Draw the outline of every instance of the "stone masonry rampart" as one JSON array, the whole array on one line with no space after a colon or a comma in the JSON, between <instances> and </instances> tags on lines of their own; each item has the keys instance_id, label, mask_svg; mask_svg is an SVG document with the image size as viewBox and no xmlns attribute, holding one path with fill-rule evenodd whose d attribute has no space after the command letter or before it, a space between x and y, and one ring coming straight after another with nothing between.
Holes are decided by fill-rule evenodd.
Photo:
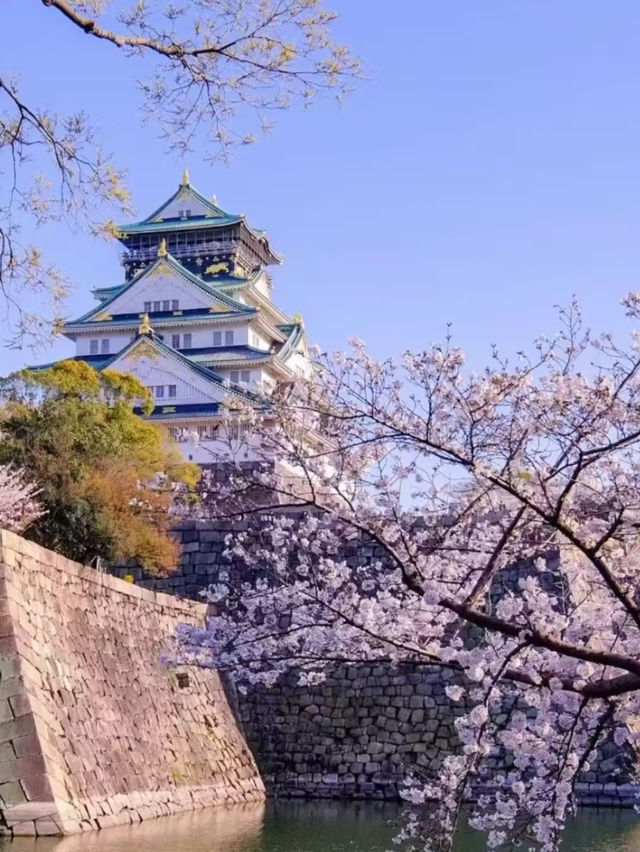
<instances>
[{"instance_id":1,"label":"stone masonry rampart","mask_svg":"<svg viewBox=\"0 0 640 852\"><path fill-rule=\"evenodd\" d=\"M264 788L249 748L236 723L217 673L188 668L175 673L159 661L179 621L203 622L206 606L148 590L72 562L4 530L0 534L0 817L4 833L41 835L91 830L215 804L257 801L264 797Z\"/></svg>"},{"instance_id":2,"label":"stone masonry rampart","mask_svg":"<svg viewBox=\"0 0 640 852\"><path fill-rule=\"evenodd\" d=\"M238 695L238 710L243 727L259 766L268 791L275 796L310 797L395 798L403 778L414 768L437 774L442 758L459 747L454 725L463 708L448 699L444 689L452 674L445 670L407 665L398 666L366 664L336 667L322 685L299 687L295 672L272 687L254 687L245 695ZM226 537L244 529L242 521L226 522L185 522L175 529L183 551L178 571L165 578L151 578L138 569L132 571L136 583L146 587L199 599L199 592L216 580L219 570L229 570L231 581L247 579L245 567L230 565L224 554ZM625 805L634 801L637 789L627 782L630 754L607 742L578 787L582 802L607 805ZM382 557L379 551L368 542L356 547L351 543L345 547L344 557L353 565ZM123 575L132 569L114 569Z\"/></svg>"}]
</instances>

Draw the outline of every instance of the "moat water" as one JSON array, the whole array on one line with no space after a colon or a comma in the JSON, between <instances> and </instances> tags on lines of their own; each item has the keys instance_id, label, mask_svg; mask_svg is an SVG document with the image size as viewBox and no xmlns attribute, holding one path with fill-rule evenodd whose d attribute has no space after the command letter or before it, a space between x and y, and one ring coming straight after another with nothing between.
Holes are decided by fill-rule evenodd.
<instances>
[{"instance_id":1,"label":"moat water","mask_svg":"<svg viewBox=\"0 0 640 852\"><path fill-rule=\"evenodd\" d=\"M260 806L211 809L148 821L141 824L63 838L0 840L0 852L388 852L394 832L393 824L399 813L399 807L391 803L348 803L323 801L270 803L266 808ZM584 809L567 830L562 852L640 852L640 817L629 810ZM481 852L485 848L481 835L465 832L459 838L456 852Z\"/></svg>"}]
</instances>

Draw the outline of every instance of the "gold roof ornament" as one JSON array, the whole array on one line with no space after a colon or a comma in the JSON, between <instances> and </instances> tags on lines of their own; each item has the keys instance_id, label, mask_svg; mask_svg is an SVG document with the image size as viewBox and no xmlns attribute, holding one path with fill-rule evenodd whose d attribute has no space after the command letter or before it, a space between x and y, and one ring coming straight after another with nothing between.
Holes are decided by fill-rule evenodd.
<instances>
[{"instance_id":1,"label":"gold roof ornament","mask_svg":"<svg viewBox=\"0 0 640 852\"><path fill-rule=\"evenodd\" d=\"M166 238L162 238L158 246L157 257L166 257L168 254Z\"/></svg>"},{"instance_id":2,"label":"gold roof ornament","mask_svg":"<svg viewBox=\"0 0 640 852\"><path fill-rule=\"evenodd\" d=\"M152 332L148 313L144 313L141 318L142 320L139 326L138 331L138 336L149 336Z\"/></svg>"},{"instance_id":3,"label":"gold roof ornament","mask_svg":"<svg viewBox=\"0 0 640 852\"><path fill-rule=\"evenodd\" d=\"M296 324L303 324L304 321L302 315L298 312L297 312L293 315L292 320L292 322Z\"/></svg>"},{"instance_id":4,"label":"gold roof ornament","mask_svg":"<svg viewBox=\"0 0 640 852\"><path fill-rule=\"evenodd\" d=\"M190 182L189 172L187 168L186 167L183 171L181 182L181 186L189 186Z\"/></svg>"},{"instance_id":5,"label":"gold roof ornament","mask_svg":"<svg viewBox=\"0 0 640 852\"><path fill-rule=\"evenodd\" d=\"M210 265L204 270L204 275L216 275L220 273L228 274L229 270L228 263L224 262L219 262Z\"/></svg>"}]
</instances>

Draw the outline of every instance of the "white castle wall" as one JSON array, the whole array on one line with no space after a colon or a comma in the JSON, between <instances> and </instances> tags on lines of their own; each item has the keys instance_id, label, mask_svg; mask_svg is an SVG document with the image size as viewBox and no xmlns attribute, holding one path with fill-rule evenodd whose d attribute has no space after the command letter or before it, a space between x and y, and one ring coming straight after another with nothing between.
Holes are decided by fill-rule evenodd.
<instances>
[{"instance_id":1,"label":"white castle wall","mask_svg":"<svg viewBox=\"0 0 640 852\"><path fill-rule=\"evenodd\" d=\"M190 348L202 348L213 347L213 331L220 331L222 335L222 344L220 348L224 348L225 331L233 331L233 346L249 345L249 320L242 323L212 324L202 328L186 325L176 324L169 327L161 327L156 329L156 333L161 337L167 345L171 346L173 335L180 335L180 348L184 348L184 333L192 335ZM137 328L132 328L131 332L116 332L102 328L87 334L78 335L76 342L76 355L89 355L91 350L91 340L99 340L98 352L102 352L102 339L109 339L109 354L114 354L120 351L132 341L137 335ZM267 345L263 344L266 352Z\"/></svg>"},{"instance_id":2,"label":"white castle wall","mask_svg":"<svg viewBox=\"0 0 640 852\"><path fill-rule=\"evenodd\" d=\"M143 312L145 301L179 300L179 310L201 308L208 308L214 299L205 293L200 291L181 276L174 273L146 275L138 281L128 290L107 307L111 314Z\"/></svg>"}]
</instances>

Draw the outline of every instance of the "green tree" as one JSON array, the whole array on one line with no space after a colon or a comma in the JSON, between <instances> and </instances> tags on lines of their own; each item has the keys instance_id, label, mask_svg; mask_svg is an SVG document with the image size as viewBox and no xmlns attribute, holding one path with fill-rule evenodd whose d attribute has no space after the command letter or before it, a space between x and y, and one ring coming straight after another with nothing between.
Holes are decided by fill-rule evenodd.
<instances>
[{"instance_id":1,"label":"green tree","mask_svg":"<svg viewBox=\"0 0 640 852\"><path fill-rule=\"evenodd\" d=\"M169 535L169 509L177 488L187 490L197 484L200 474L198 466L183 461L177 445L165 430L135 414L135 406L148 413L153 406L148 390L133 377L108 370L98 373L83 362L63 361L43 371L21 371L3 382L4 405L0 413L0 428L3 438L0 448L0 463L18 465L39 488L39 500L45 512L28 530L27 537L78 561L88 562L98 556L111 561L132 558L152 571L166 569L176 565L179 551Z\"/></svg>"}]
</instances>

